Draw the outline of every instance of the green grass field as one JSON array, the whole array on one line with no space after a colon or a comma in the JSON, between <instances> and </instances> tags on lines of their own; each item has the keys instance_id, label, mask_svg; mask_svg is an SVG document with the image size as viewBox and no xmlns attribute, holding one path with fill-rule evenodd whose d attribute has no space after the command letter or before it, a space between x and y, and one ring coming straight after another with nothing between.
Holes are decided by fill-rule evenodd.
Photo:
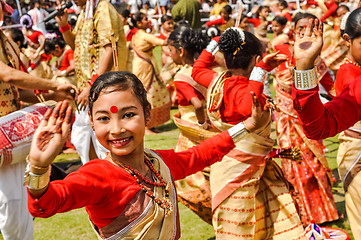
<instances>
[{"instance_id":1,"label":"green grass field","mask_svg":"<svg viewBox=\"0 0 361 240\"><path fill-rule=\"evenodd\" d=\"M34 222L35 226L35 239L38 240L63 240L80 239L84 240L93 239L97 239L92 229L87 215L84 209L80 209L60 214L47 219L36 218ZM204 222L196 215L182 204L179 204L180 210L182 237L183 240L195 240L214 239L213 229L212 226ZM160 149L167 149L175 147L178 137L179 132L172 120L158 128L161 132L160 134L145 137L145 145L147 148ZM337 181L334 186L334 195L337 202L337 207L340 213L344 217L337 221L322 225L340 228L346 230L351 236L351 233L344 206L344 195L342 185L337 175ZM336 156L338 145L337 137L324 140L324 142L328 150L327 155L331 169L337 174ZM67 159L75 159L76 155L71 155L61 154L57 160L63 161ZM271 136L275 137L275 132L273 131ZM177 110L172 110L173 115Z\"/></svg>"}]
</instances>

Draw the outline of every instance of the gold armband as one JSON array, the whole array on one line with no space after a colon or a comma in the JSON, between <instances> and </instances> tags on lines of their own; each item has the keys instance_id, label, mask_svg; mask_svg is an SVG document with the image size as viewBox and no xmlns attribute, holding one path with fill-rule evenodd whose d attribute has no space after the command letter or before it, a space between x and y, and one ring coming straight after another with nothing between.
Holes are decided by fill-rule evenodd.
<instances>
[{"instance_id":1,"label":"gold armband","mask_svg":"<svg viewBox=\"0 0 361 240\"><path fill-rule=\"evenodd\" d=\"M32 164L28 163L25 173L24 180L24 186L26 186L30 189L35 190L39 190L45 188L48 184L50 180L51 169L51 165L49 166L47 171L44 173L39 175L34 173L30 172L31 165Z\"/></svg>"},{"instance_id":2,"label":"gold armband","mask_svg":"<svg viewBox=\"0 0 361 240\"><path fill-rule=\"evenodd\" d=\"M309 70L299 71L295 69L293 69L293 78L296 89L303 90L309 90L315 88L317 85L318 87L318 75L316 67L313 68Z\"/></svg>"}]
</instances>

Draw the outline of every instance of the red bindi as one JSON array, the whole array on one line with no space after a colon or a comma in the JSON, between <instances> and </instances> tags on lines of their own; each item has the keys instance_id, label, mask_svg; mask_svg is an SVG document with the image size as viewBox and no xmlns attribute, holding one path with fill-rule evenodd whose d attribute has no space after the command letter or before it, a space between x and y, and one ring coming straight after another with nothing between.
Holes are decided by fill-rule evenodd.
<instances>
[{"instance_id":1,"label":"red bindi","mask_svg":"<svg viewBox=\"0 0 361 240\"><path fill-rule=\"evenodd\" d=\"M110 110L112 113L116 113L118 110L119 109L115 106L111 106L110 109Z\"/></svg>"}]
</instances>

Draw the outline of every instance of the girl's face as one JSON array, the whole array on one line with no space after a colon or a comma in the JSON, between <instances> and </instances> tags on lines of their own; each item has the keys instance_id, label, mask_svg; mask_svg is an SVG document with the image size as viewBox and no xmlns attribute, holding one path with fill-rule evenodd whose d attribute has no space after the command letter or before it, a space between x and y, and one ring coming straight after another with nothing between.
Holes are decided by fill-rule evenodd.
<instances>
[{"instance_id":1,"label":"girl's face","mask_svg":"<svg viewBox=\"0 0 361 240\"><path fill-rule=\"evenodd\" d=\"M147 17L146 16L142 18L142 20L137 22L138 28L139 29L147 30L145 29L149 28L149 22Z\"/></svg>"},{"instance_id":2,"label":"girl's face","mask_svg":"<svg viewBox=\"0 0 361 240\"><path fill-rule=\"evenodd\" d=\"M221 10L221 15L223 18L223 19L227 21L229 19L229 15L227 11L224 9Z\"/></svg>"},{"instance_id":3,"label":"girl's face","mask_svg":"<svg viewBox=\"0 0 361 240\"><path fill-rule=\"evenodd\" d=\"M350 53L353 61L358 63L361 64L361 36L357 38L356 38L351 41L350 48Z\"/></svg>"},{"instance_id":4,"label":"girl's face","mask_svg":"<svg viewBox=\"0 0 361 240\"><path fill-rule=\"evenodd\" d=\"M55 50L50 51L50 54L54 55L52 56L60 57L63 52L63 51L60 46L56 44L55 46Z\"/></svg>"},{"instance_id":5,"label":"girl's face","mask_svg":"<svg viewBox=\"0 0 361 240\"><path fill-rule=\"evenodd\" d=\"M172 18L171 20L169 20L163 23L162 26L163 30L167 32L172 32L174 29L174 22Z\"/></svg>"},{"instance_id":6,"label":"girl's face","mask_svg":"<svg viewBox=\"0 0 361 240\"><path fill-rule=\"evenodd\" d=\"M283 26L276 21L272 21L272 30L274 33L274 34L278 35L282 33L283 33L284 27L285 26Z\"/></svg>"},{"instance_id":7,"label":"girl's face","mask_svg":"<svg viewBox=\"0 0 361 240\"><path fill-rule=\"evenodd\" d=\"M340 7L336 12L336 16L340 18L341 20L343 18L348 11L347 10L345 7Z\"/></svg>"},{"instance_id":8,"label":"girl's face","mask_svg":"<svg viewBox=\"0 0 361 240\"><path fill-rule=\"evenodd\" d=\"M113 86L102 91L97 99L93 104L91 123L94 127L95 133L98 140L105 148L115 155L120 156L125 156L139 153L144 151L144 147L143 140L145 132L145 118L143 110L143 107L138 99L131 90L119 91L121 90L116 91Z\"/></svg>"},{"instance_id":9,"label":"girl's face","mask_svg":"<svg viewBox=\"0 0 361 240\"><path fill-rule=\"evenodd\" d=\"M175 64L180 65L182 64L182 60L181 51L173 46L169 44L168 46L171 58L172 58Z\"/></svg>"},{"instance_id":10,"label":"girl's face","mask_svg":"<svg viewBox=\"0 0 361 240\"><path fill-rule=\"evenodd\" d=\"M259 15L260 17L267 18L269 16L270 10L269 8L264 8L260 11Z\"/></svg>"}]
</instances>

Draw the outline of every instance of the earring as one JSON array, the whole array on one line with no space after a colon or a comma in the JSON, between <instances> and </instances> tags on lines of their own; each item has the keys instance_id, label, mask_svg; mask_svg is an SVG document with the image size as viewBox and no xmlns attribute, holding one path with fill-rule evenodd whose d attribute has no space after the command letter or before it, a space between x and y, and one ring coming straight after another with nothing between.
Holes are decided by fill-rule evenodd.
<instances>
[{"instance_id":1,"label":"earring","mask_svg":"<svg viewBox=\"0 0 361 240\"><path fill-rule=\"evenodd\" d=\"M94 127L95 126L91 125L93 131L95 131Z\"/></svg>"}]
</instances>

